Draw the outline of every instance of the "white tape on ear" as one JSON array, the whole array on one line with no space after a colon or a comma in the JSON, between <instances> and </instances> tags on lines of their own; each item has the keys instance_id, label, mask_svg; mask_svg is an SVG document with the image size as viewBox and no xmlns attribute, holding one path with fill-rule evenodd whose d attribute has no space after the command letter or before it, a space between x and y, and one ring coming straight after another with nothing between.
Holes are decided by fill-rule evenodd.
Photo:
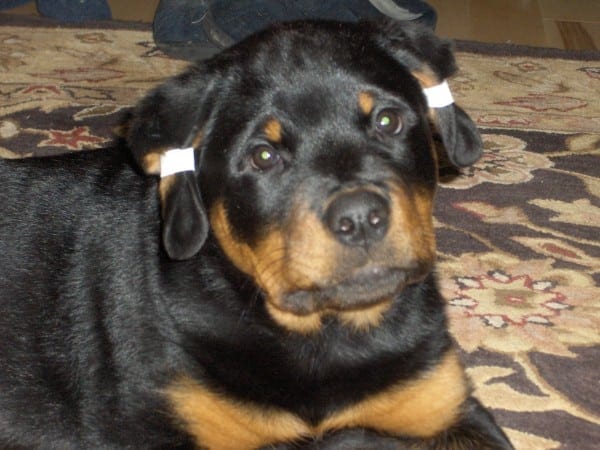
<instances>
[{"instance_id":1,"label":"white tape on ear","mask_svg":"<svg viewBox=\"0 0 600 450\"><path fill-rule=\"evenodd\" d=\"M453 104L454 100L447 81L445 81L440 84L429 88L424 88L423 91L427 99L428 105L431 108L440 108Z\"/></svg>"},{"instance_id":2,"label":"white tape on ear","mask_svg":"<svg viewBox=\"0 0 600 450\"><path fill-rule=\"evenodd\" d=\"M171 149L160 155L160 160L161 170L160 174L161 178L181 172L190 171L195 171L194 147L182 149Z\"/></svg>"}]
</instances>

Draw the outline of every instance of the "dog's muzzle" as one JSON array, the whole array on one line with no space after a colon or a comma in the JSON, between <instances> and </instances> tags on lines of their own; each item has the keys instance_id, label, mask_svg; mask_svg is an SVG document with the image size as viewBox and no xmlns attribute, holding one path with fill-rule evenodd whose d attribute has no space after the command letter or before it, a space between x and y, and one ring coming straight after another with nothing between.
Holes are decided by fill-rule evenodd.
<instances>
[{"instance_id":1,"label":"dog's muzzle","mask_svg":"<svg viewBox=\"0 0 600 450\"><path fill-rule=\"evenodd\" d=\"M392 299L422 272L417 261L406 262L398 258L392 247L390 236L393 226L392 205L385 193L372 186L363 187L339 192L329 199L320 218L321 224L328 237L324 239L336 244L329 245L323 257L332 262L330 267L336 267L325 277L323 273L315 274L313 284L288 291L279 298L278 308L297 315L303 315L326 311L347 311L364 309Z\"/></svg>"}]
</instances>

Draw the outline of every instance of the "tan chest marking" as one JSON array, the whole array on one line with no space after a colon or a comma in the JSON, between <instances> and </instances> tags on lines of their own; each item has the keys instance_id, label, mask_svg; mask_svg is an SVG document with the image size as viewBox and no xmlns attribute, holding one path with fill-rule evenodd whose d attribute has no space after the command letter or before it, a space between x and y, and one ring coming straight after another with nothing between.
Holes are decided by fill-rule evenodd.
<instances>
[{"instance_id":1,"label":"tan chest marking","mask_svg":"<svg viewBox=\"0 0 600 450\"><path fill-rule=\"evenodd\" d=\"M438 366L414 381L403 383L366 399L328 418L317 428L321 431L351 427L364 427L399 435L424 438L432 437L451 426L458 418L461 406L469 394L469 387L463 368L454 352L449 352Z\"/></svg>"},{"instance_id":2,"label":"tan chest marking","mask_svg":"<svg viewBox=\"0 0 600 450\"><path fill-rule=\"evenodd\" d=\"M201 448L211 450L252 450L271 443L293 440L301 436L310 434L310 429L301 419L290 413L262 408L236 402L214 393L189 378L183 378L168 389L168 397L178 417L183 423L184 429L194 437Z\"/></svg>"},{"instance_id":3,"label":"tan chest marking","mask_svg":"<svg viewBox=\"0 0 600 450\"><path fill-rule=\"evenodd\" d=\"M174 410L186 431L196 438L198 445L211 450L250 450L274 443L321 435L330 430L353 427L365 427L393 434L417 437L432 437L452 425L459 417L461 405L469 394L469 387L463 369L454 352L449 352L439 365L416 380L398 385L335 413L316 426L311 426L295 415L282 410L264 408L234 401L211 391L191 379L184 377L169 387L167 395Z\"/></svg>"}]
</instances>

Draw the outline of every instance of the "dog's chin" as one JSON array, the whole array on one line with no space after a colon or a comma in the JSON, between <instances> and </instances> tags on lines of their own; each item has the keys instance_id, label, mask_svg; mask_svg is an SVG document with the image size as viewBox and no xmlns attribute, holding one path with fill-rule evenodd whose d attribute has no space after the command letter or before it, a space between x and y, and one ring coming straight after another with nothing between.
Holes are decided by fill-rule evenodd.
<instances>
[{"instance_id":1,"label":"dog's chin","mask_svg":"<svg viewBox=\"0 0 600 450\"><path fill-rule=\"evenodd\" d=\"M414 270L394 268L371 267L356 271L351 277L346 278L341 281L331 285L317 286L313 288L293 291L281 297L277 303L276 307L283 311L300 316L329 311L335 312L356 311L370 308L378 304L389 301L396 296L408 285L416 281Z\"/></svg>"}]
</instances>

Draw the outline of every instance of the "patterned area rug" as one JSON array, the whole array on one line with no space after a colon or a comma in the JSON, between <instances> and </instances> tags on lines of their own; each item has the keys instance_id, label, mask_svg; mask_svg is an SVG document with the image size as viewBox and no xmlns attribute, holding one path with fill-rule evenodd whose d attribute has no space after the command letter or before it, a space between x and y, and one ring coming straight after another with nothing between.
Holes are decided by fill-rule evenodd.
<instances>
[{"instance_id":1,"label":"patterned area rug","mask_svg":"<svg viewBox=\"0 0 600 450\"><path fill-rule=\"evenodd\" d=\"M436 220L440 258L439 271L453 329L481 399L490 407L519 449L593 450L600 444L600 55L462 42L457 44L461 72L450 82L456 99L480 125L485 145L485 155L476 166L459 174L446 173L437 199ZM76 28L54 28L44 23L17 23L14 17L0 16L0 157L12 158L72 151L109 145L119 131L117 124L123 113L152 86L183 68L187 63L168 59L155 48L148 28L127 26Z\"/></svg>"}]
</instances>

